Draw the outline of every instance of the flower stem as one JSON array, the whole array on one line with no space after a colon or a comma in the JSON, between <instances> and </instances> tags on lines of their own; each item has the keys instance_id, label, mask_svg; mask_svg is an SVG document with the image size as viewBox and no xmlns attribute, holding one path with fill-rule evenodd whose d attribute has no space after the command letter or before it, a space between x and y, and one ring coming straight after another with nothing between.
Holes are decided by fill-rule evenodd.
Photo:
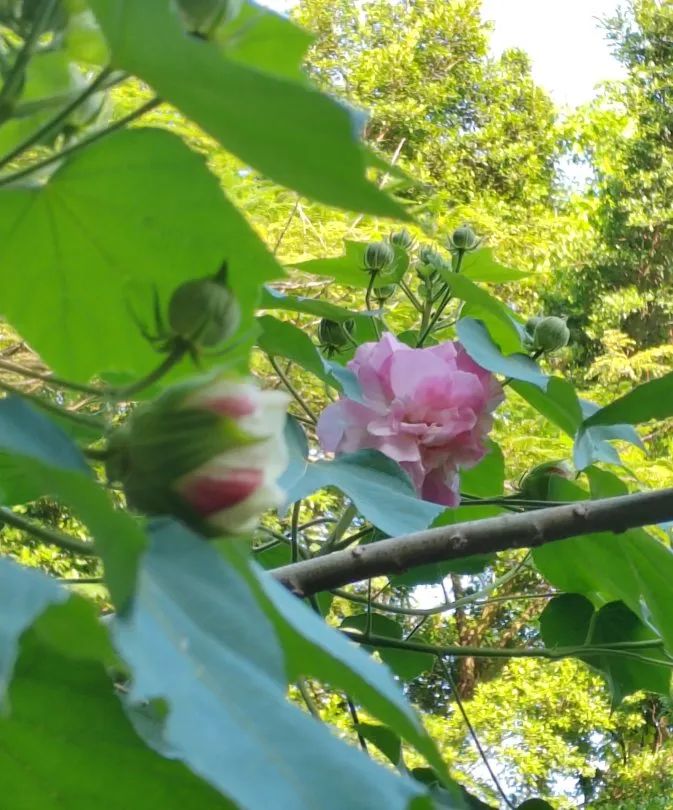
<instances>
[{"instance_id":1,"label":"flower stem","mask_svg":"<svg viewBox=\"0 0 673 810\"><path fill-rule=\"evenodd\" d=\"M0 521L31 535L45 543L82 556L97 556L96 552L92 543L85 543L67 535L35 524L4 507L0 507Z\"/></svg>"},{"instance_id":2,"label":"flower stem","mask_svg":"<svg viewBox=\"0 0 673 810\"><path fill-rule=\"evenodd\" d=\"M6 360L0 358L0 368L24 377L43 381L48 384L61 388L65 388L87 394L98 395L102 394L102 391L92 386L67 381L51 374L35 371Z\"/></svg>"},{"instance_id":3,"label":"flower stem","mask_svg":"<svg viewBox=\"0 0 673 810\"><path fill-rule=\"evenodd\" d=\"M132 121L140 117L160 104L162 99L155 97L104 129L97 131L79 141L71 146L23 168L0 178L0 187L8 185L34 173L76 152L89 146L108 135L122 128Z\"/></svg>"},{"instance_id":4,"label":"flower stem","mask_svg":"<svg viewBox=\"0 0 673 810\"><path fill-rule=\"evenodd\" d=\"M423 343L431 333L435 327L444 310L452 298L453 294L449 284L444 294L432 317L426 327L422 330L417 343L418 348L422 347ZM454 273L459 273L462 265L463 258L465 251L461 249L457 251L457 261Z\"/></svg>"},{"instance_id":5,"label":"flower stem","mask_svg":"<svg viewBox=\"0 0 673 810\"><path fill-rule=\"evenodd\" d=\"M105 67L92 82L76 97L58 113L28 137L17 145L0 160L0 170L17 158L48 135L67 119L69 115L87 99L97 91L108 78L111 72L111 67Z\"/></svg>"},{"instance_id":6,"label":"flower stem","mask_svg":"<svg viewBox=\"0 0 673 810\"><path fill-rule=\"evenodd\" d=\"M293 505L291 521L291 559L294 563L298 560L299 554L299 545L298 540L299 528L298 530L301 506L301 499L298 499Z\"/></svg>"},{"instance_id":7,"label":"flower stem","mask_svg":"<svg viewBox=\"0 0 673 810\"><path fill-rule=\"evenodd\" d=\"M11 114L12 105L14 100L13 96L19 88L23 80L26 68L38 43L39 38L49 17L53 11L57 0L42 0L39 6L32 26L17 56L0 92L0 123L4 122Z\"/></svg>"},{"instance_id":8,"label":"flower stem","mask_svg":"<svg viewBox=\"0 0 673 810\"><path fill-rule=\"evenodd\" d=\"M304 411L311 421L312 425L316 426L318 419L311 409L306 403L302 397L292 384L287 376L282 370L272 355L267 355L268 359L274 370L289 392Z\"/></svg>"},{"instance_id":9,"label":"flower stem","mask_svg":"<svg viewBox=\"0 0 673 810\"><path fill-rule=\"evenodd\" d=\"M365 302L368 313L372 311L371 297L373 290L377 274L375 270L374 272L370 272L370 276L365 296ZM376 318L373 314L371 318L377 338L378 340L380 337L380 332L378 323Z\"/></svg>"},{"instance_id":10,"label":"flower stem","mask_svg":"<svg viewBox=\"0 0 673 810\"><path fill-rule=\"evenodd\" d=\"M58 405L31 393L25 392L5 382L0 382L0 390L4 391L9 394L18 396L27 400L39 408L55 415L69 420L92 429L101 430L105 427L105 423L97 417L70 411Z\"/></svg>"}]
</instances>

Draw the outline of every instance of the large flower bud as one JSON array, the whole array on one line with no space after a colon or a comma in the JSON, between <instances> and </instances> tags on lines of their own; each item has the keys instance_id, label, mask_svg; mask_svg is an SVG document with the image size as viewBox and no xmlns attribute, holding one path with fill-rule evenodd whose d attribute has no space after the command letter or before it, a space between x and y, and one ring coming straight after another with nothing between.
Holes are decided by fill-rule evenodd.
<instances>
[{"instance_id":1,"label":"large flower bud","mask_svg":"<svg viewBox=\"0 0 673 810\"><path fill-rule=\"evenodd\" d=\"M403 229L396 231L390 233L389 238L390 243L399 247L407 251L413 244L414 240L408 230L403 228Z\"/></svg>"},{"instance_id":2,"label":"large flower bud","mask_svg":"<svg viewBox=\"0 0 673 810\"><path fill-rule=\"evenodd\" d=\"M354 322L350 319L340 322L324 318L320 322L318 332L320 343L325 347L334 350L338 350L343 348L350 343L350 337L354 328Z\"/></svg>"},{"instance_id":3,"label":"large flower bud","mask_svg":"<svg viewBox=\"0 0 673 810\"><path fill-rule=\"evenodd\" d=\"M367 244L364 254L364 259L365 269L371 272L377 272L384 269L393 262L395 255L393 247L387 242L380 241Z\"/></svg>"},{"instance_id":4,"label":"large flower bud","mask_svg":"<svg viewBox=\"0 0 673 810\"><path fill-rule=\"evenodd\" d=\"M468 251L475 249L478 245L480 241L472 229L469 225L464 225L454 230L450 240L452 246L455 250Z\"/></svg>"},{"instance_id":5,"label":"large flower bud","mask_svg":"<svg viewBox=\"0 0 673 810\"><path fill-rule=\"evenodd\" d=\"M287 465L287 450L282 436L289 396L276 390L261 390L249 381L210 377L170 388L157 399L139 407L123 428L112 436L109 447L108 476L121 482L131 507L149 515L173 515L204 535L235 534L253 530L262 513L280 503L283 495L276 482Z\"/></svg>"},{"instance_id":6,"label":"large flower bud","mask_svg":"<svg viewBox=\"0 0 673 810\"><path fill-rule=\"evenodd\" d=\"M572 471L566 462L562 461L553 461L539 464L524 475L519 484L519 497L530 500L548 500L550 489L554 476L570 479L572 478Z\"/></svg>"},{"instance_id":7,"label":"large flower bud","mask_svg":"<svg viewBox=\"0 0 673 810\"><path fill-rule=\"evenodd\" d=\"M554 316L550 316L541 319L535 327L533 335L533 343L535 348L543 352L550 353L562 348L568 344L570 337L570 332L565 319Z\"/></svg>"},{"instance_id":8,"label":"large flower bud","mask_svg":"<svg viewBox=\"0 0 673 810\"><path fill-rule=\"evenodd\" d=\"M176 288L171 297L168 308L168 319L170 327L173 332L189 341L208 347L216 346L234 334L240 325L240 308L235 298L224 282L215 277L206 277L187 281Z\"/></svg>"}]
</instances>

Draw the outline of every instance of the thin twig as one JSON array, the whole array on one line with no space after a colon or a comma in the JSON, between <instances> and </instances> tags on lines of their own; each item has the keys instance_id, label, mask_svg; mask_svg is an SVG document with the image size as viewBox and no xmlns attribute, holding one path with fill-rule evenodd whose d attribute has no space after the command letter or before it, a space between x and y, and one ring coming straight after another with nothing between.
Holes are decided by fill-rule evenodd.
<instances>
[{"instance_id":1,"label":"thin twig","mask_svg":"<svg viewBox=\"0 0 673 810\"><path fill-rule=\"evenodd\" d=\"M267 355L268 359L274 370L291 395L304 411L311 421L312 425L316 425L318 420L317 417L298 392L278 364L272 355Z\"/></svg>"},{"instance_id":2,"label":"thin twig","mask_svg":"<svg viewBox=\"0 0 673 810\"><path fill-rule=\"evenodd\" d=\"M0 523L5 523L26 533L47 544L56 546L66 551L73 552L80 556L92 557L97 555L92 543L86 543L59 532L40 526L4 507L0 507Z\"/></svg>"}]
</instances>

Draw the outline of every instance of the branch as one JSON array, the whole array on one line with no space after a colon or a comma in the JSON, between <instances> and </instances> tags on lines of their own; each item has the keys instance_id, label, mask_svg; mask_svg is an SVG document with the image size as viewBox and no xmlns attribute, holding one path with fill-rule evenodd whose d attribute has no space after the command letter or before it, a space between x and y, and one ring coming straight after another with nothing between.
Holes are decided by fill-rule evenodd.
<instances>
[{"instance_id":1,"label":"branch","mask_svg":"<svg viewBox=\"0 0 673 810\"><path fill-rule=\"evenodd\" d=\"M426 564L519 548L535 548L549 542L600 532L620 533L630 529L673 520L673 488L589 501L517 514L508 514L497 517L432 529L345 550L284 566L274 570L273 575L294 593L303 597L373 577L403 572Z\"/></svg>"}]
</instances>

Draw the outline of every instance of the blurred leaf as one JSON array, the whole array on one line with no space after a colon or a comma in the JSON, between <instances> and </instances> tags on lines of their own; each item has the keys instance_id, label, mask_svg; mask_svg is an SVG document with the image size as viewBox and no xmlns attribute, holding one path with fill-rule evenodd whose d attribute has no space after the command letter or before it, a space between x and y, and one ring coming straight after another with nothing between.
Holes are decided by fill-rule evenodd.
<instances>
[{"instance_id":1,"label":"blurred leaf","mask_svg":"<svg viewBox=\"0 0 673 810\"><path fill-rule=\"evenodd\" d=\"M102 28L112 52L113 65L136 75L243 161L279 183L326 204L384 216L408 218L404 210L365 177L366 157L354 130L352 117L342 104L313 88L287 79L287 62L283 62L276 76L247 64L248 56L229 58L217 45L186 35L178 17L164 0L145 0L141 3L124 0L90 0L90 4ZM271 37L277 40L276 49L282 48L286 38L282 27L267 26L265 47L273 55ZM265 65L267 70L272 68L276 58L272 55Z\"/></svg>"},{"instance_id":2,"label":"blurred leaf","mask_svg":"<svg viewBox=\"0 0 673 810\"><path fill-rule=\"evenodd\" d=\"M279 486L284 490L291 490L303 477L307 471L309 449L307 437L301 424L296 418L288 414L284 431L284 437L289 454L288 466L278 481Z\"/></svg>"},{"instance_id":3,"label":"blurred leaf","mask_svg":"<svg viewBox=\"0 0 673 810\"><path fill-rule=\"evenodd\" d=\"M241 806L249 808L287 807L313 809L369 808L368 799L374 790L387 807L403 810L416 792L410 782L387 773L356 749L345 744L286 700L286 662L274 627L259 604L258 587L246 571L248 563L229 541L219 551L177 524L159 520L152 526L152 546L142 565L138 595L129 614L116 620L113 627L115 642L134 675L128 699L134 704L163 699L168 707L162 735L167 745L193 770ZM307 608L303 608L325 634L334 634ZM285 592L300 622L302 605Z\"/></svg>"},{"instance_id":4,"label":"blurred leaf","mask_svg":"<svg viewBox=\"0 0 673 810\"><path fill-rule=\"evenodd\" d=\"M385 726L377 724L363 723L358 723L354 726L360 734L368 741L375 745L390 761L393 765L397 766L401 764L402 760L402 751L400 738Z\"/></svg>"},{"instance_id":5,"label":"blurred leaf","mask_svg":"<svg viewBox=\"0 0 673 810\"><path fill-rule=\"evenodd\" d=\"M480 248L464 255L461 267L461 274L476 282L500 283L520 280L530 275L529 273L505 266L494 260L492 248Z\"/></svg>"},{"instance_id":6,"label":"blurred leaf","mask_svg":"<svg viewBox=\"0 0 673 810\"><path fill-rule=\"evenodd\" d=\"M88 527L94 540L94 547L103 560L106 580L113 600L119 610L123 609L134 592L137 565L146 543L144 532L130 513L114 508L107 493L93 478L79 451L54 423L20 399L11 397L0 400L0 449L2 453L2 468L14 488L13 494L29 495L31 499L40 496L52 496L71 509Z\"/></svg>"},{"instance_id":7,"label":"blurred leaf","mask_svg":"<svg viewBox=\"0 0 673 810\"><path fill-rule=\"evenodd\" d=\"M290 360L316 376L332 387L338 387L317 348L306 333L301 329L291 323L277 319L269 315L264 315L256 319L261 328L261 332L258 336L257 343L260 348L272 357L283 357Z\"/></svg>"},{"instance_id":8,"label":"blurred leaf","mask_svg":"<svg viewBox=\"0 0 673 810\"><path fill-rule=\"evenodd\" d=\"M472 359L482 367L494 373L498 373L514 379L530 382L542 389L546 389L549 378L542 373L535 362L527 356L522 354L512 354L505 356L496 345L482 322L471 318L462 318L457 323L456 330L460 341Z\"/></svg>"},{"instance_id":9,"label":"blurred leaf","mask_svg":"<svg viewBox=\"0 0 673 810\"><path fill-rule=\"evenodd\" d=\"M502 495L504 491L505 468L503 452L500 446L490 439L486 440L487 452L484 458L473 468L460 471L460 485L461 493L482 498L496 497Z\"/></svg>"},{"instance_id":10,"label":"blurred leaf","mask_svg":"<svg viewBox=\"0 0 673 810\"><path fill-rule=\"evenodd\" d=\"M215 273L225 258L229 266L229 281L245 313L251 313L261 284L283 272L235 208L226 200L215 177L207 171L202 157L190 151L179 138L163 130L143 128L113 134L69 158L44 185L0 189L0 220L5 224L0 243L3 291L2 310L12 324L52 368L73 379L84 380L105 370L145 374L158 363L157 353L143 337L129 315L131 307L150 332L155 331L152 315L153 288L157 289L164 305L172 290L185 279Z\"/></svg>"}]
</instances>

